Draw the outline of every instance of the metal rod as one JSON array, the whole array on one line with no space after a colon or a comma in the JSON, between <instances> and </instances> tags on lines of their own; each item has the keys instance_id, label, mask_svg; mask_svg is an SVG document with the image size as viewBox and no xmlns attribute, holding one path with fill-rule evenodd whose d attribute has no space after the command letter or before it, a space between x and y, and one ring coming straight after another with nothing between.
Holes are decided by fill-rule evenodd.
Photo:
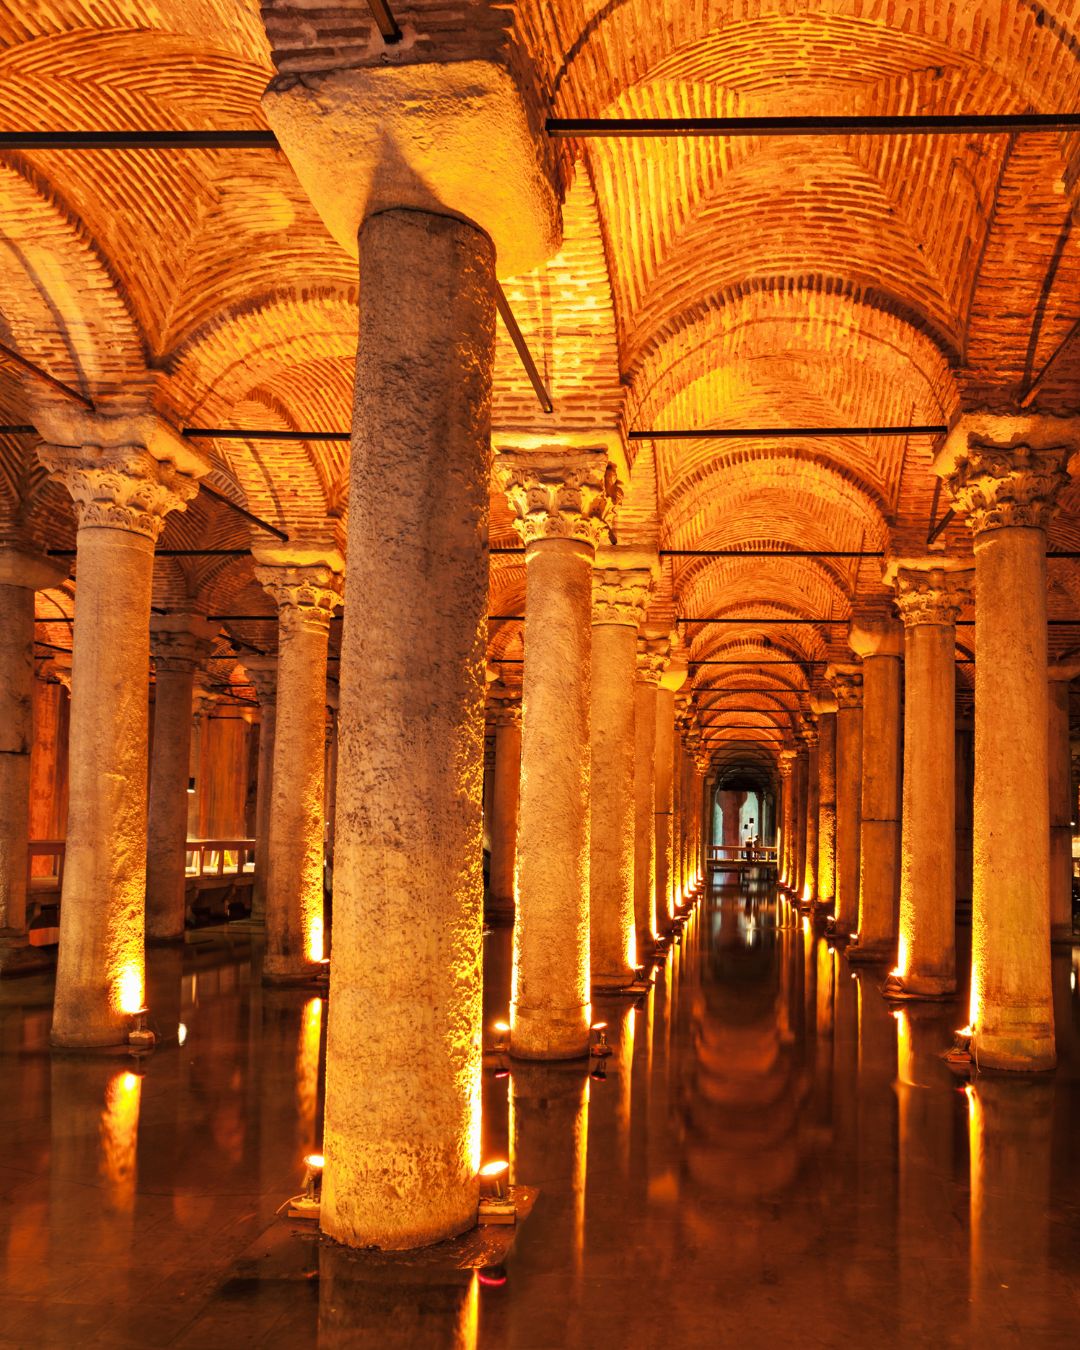
<instances>
[{"instance_id":1,"label":"metal rod","mask_svg":"<svg viewBox=\"0 0 1080 1350\"><path fill-rule=\"evenodd\" d=\"M32 435L36 434L36 428L31 425L0 425L0 434L9 435Z\"/></svg>"},{"instance_id":2,"label":"metal rod","mask_svg":"<svg viewBox=\"0 0 1080 1350\"><path fill-rule=\"evenodd\" d=\"M95 412L95 406L89 398L50 374L9 347L0 342L0 361L8 361L69 398L78 402L90 412Z\"/></svg>"},{"instance_id":3,"label":"metal rod","mask_svg":"<svg viewBox=\"0 0 1080 1350\"><path fill-rule=\"evenodd\" d=\"M675 619L675 623L700 624L751 624L764 626L771 625L805 626L846 624L851 622L851 618L781 618L771 617L707 618L680 616Z\"/></svg>"},{"instance_id":4,"label":"metal rod","mask_svg":"<svg viewBox=\"0 0 1080 1350\"><path fill-rule=\"evenodd\" d=\"M877 436L892 437L915 435L945 435L949 429L945 424L903 426L828 426L795 428L767 427L724 429L631 430L628 434L628 440L667 440L704 439L709 440L829 437L866 438Z\"/></svg>"},{"instance_id":5,"label":"metal rod","mask_svg":"<svg viewBox=\"0 0 1080 1350\"><path fill-rule=\"evenodd\" d=\"M225 548L213 549L156 548L154 557L218 557L247 556L251 553L248 548L231 549ZM46 555L53 557L77 557L77 549L45 549Z\"/></svg>"},{"instance_id":6,"label":"metal rod","mask_svg":"<svg viewBox=\"0 0 1080 1350\"><path fill-rule=\"evenodd\" d=\"M265 428L200 428L186 427L181 430L182 437L189 439L257 440L288 442L313 441L327 441L343 443L351 441L351 432L334 432Z\"/></svg>"},{"instance_id":7,"label":"metal rod","mask_svg":"<svg viewBox=\"0 0 1080 1350\"><path fill-rule=\"evenodd\" d=\"M368 0L368 6L383 38L385 44L392 45L401 41L403 34L385 0Z\"/></svg>"},{"instance_id":8,"label":"metal rod","mask_svg":"<svg viewBox=\"0 0 1080 1350\"><path fill-rule=\"evenodd\" d=\"M771 136L900 135L952 135L1038 131L1080 131L1080 113L1015 113L1009 114L860 115L646 118L548 118L545 125L549 134L556 137Z\"/></svg>"},{"instance_id":9,"label":"metal rod","mask_svg":"<svg viewBox=\"0 0 1080 1350\"><path fill-rule=\"evenodd\" d=\"M0 151L146 149L279 149L278 140L272 131L252 128L243 130L178 130L1 132L0 137Z\"/></svg>"},{"instance_id":10,"label":"metal rod","mask_svg":"<svg viewBox=\"0 0 1080 1350\"><path fill-rule=\"evenodd\" d=\"M498 312L509 334L544 413L553 414L553 404L501 286L496 282L496 303Z\"/></svg>"},{"instance_id":11,"label":"metal rod","mask_svg":"<svg viewBox=\"0 0 1080 1350\"><path fill-rule=\"evenodd\" d=\"M883 550L821 550L799 549L749 549L729 548L712 550L670 549L659 549L658 553L660 557L678 557L701 558L724 557L769 557L841 559L871 559L884 558L885 554Z\"/></svg>"},{"instance_id":12,"label":"metal rod","mask_svg":"<svg viewBox=\"0 0 1080 1350\"><path fill-rule=\"evenodd\" d=\"M231 508L235 512L253 524L283 541L287 541L289 537L287 533L261 519L233 500L227 495L203 481L200 481L200 490Z\"/></svg>"},{"instance_id":13,"label":"metal rod","mask_svg":"<svg viewBox=\"0 0 1080 1350\"><path fill-rule=\"evenodd\" d=\"M927 545L933 544L938 537L953 520L956 514L955 510L950 507L936 524L932 523L927 538Z\"/></svg>"}]
</instances>

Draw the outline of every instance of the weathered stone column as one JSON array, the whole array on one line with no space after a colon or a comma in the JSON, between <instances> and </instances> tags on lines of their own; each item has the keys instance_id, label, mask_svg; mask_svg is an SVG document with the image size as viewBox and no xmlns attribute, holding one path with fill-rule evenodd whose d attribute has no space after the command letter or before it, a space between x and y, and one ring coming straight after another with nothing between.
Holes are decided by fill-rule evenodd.
<instances>
[{"instance_id":1,"label":"weathered stone column","mask_svg":"<svg viewBox=\"0 0 1080 1350\"><path fill-rule=\"evenodd\" d=\"M668 640L639 637L637 649L637 671L635 687L635 768L634 772L635 814L634 896L638 949L643 956L651 953L658 931L655 880L655 783L657 690L669 652Z\"/></svg>"},{"instance_id":2,"label":"weathered stone column","mask_svg":"<svg viewBox=\"0 0 1080 1350\"><path fill-rule=\"evenodd\" d=\"M974 787L974 728L973 705L960 704L956 710L955 767L956 788L955 801L956 825L956 892L958 903L965 903L970 909L973 886L973 809Z\"/></svg>"},{"instance_id":3,"label":"weathered stone column","mask_svg":"<svg viewBox=\"0 0 1080 1350\"><path fill-rule=\"evenodd\" d=\"M972 1055L985 1068L1036 1071L1054 1067L1055 1053L1050 954L1049 812L1046 569L1046 528L1075 440L1074 424L1039 416L1012 418L968 414L959 419L934 466L974 535L976 601L974 866L970 1024L973 1028Z\"/></svg>"},{"instance_id":4,"label":"weathered stone column","mask_svg":"<svg viewBox=\"0 0 1080 1350\"><path fill-rule=\"evenodd\" d=\"M1069 718L1069 681L1080 674L1080 662L1053 663L1049 668L1048 704L1049 708L1048 734L1050 835L1050 906L1052 942L1071 944L1073 940L1072 899L1072 834L1073 804Z\"/></svg>"},{"instance_id":5,"label":"weathered stone column","mask_svg":"<svg viewBox=\"0 0 1080 1350\"><path fill-rule=\"evenodd\" d=\"M493 914L512 918L515 911L515 874L520 794L522 725L520 690L510 688L500 683L488 685L487 698L494 730L494 752L489 890L489 904Z\"/></svg>"},{"instance_id":6,"label":"weathered stone column","mask_svg":"<svg viewBox=\"0 0 1080 1350\"><path fill-rule=\"evenodd\" d=\"M896 585L897 607L905 628L905 698L902 847L898 958L896 968L886 983L886 991L909 997L938 997L952 992L956 986L955 953L955 622L970 593L973 576L970 567L939 555L919 560L898 560L886 569L886 583Z\"/></svg>"},{"instance_id":7,"label":"weathered stone column","mask_svg":"<svg viewBox=\"0 0 1080 1350\"><path fill-rule=\"evenodd\" d=\"M806 852L806 837L808 818L809 792L809 754L804 730L800 729L798 736L795 782L795 813L794 868L788 885L797 901L801 896L805 874Z\"/></svg>"},{"instance_id":8,"label":"weathered stone column","mask_svg":"<svg viewBox=\"0 0 1080 1350\"><path fill-rule=\"evenodd\" d=\"M595 987L622 987L632 982L638 962L638 941L635 920L635 689L637 632L644 615L653 576L653 556L636 550L602 546L597 553L592 596L591 810L590 851L590 917L592 982Z\"/></svg>"},{"instance_id":9,"label":"weathered stone column","mask_svg":"<svg viewBox=\"0 0 1080 1350\"><path fill-rule=\"evenodd\" d=\"M795 797L796 791L794 776L797 758L797 751L791 747L785 747L779 751L779 774L781 782L781 836L778 879L781 885L787 885L788 879L793 874L794 862Z\"/></svg>"},{"instance_id":10,"label":"weathered stone column","mask_svg":"<svg viewBox=\"0 0 1080 1350\"><path fill-rule=\"evenodd\" d=\"M818 843L816 891L814 901L816 910L824 911L832 908L835 896L836 842L836 724L837 704L835 698L828 689L822 689L811 696L811 707L817 717L819 742L818 747Z\"/></svg>"},{"instance_id":11,"label":"weathered stone column","mask_svg":"<svg viewBox=\"0 0 1080 1350\"><path fill-rule=\"evenodd\" d=\"M737 848L740 844L740 814L747 797L747 792L723 789L718 794L719 805L722 813L722 839L718 842L726 848Z\"/></svg>"},{"instance_id":12,"label":"weathered stone column","mask_svg":"<svg viewBox=\"0 0 1080 1350\"><path fill-rule=\"evenodd\" d=\"M66 485L74 501L78 526L69 749L70 793L52 1043L63 1048L123 1044L145 996L144 957L147 807L149 628L154 549L169 510L186 508L209 464L166 426L151 416L95 417L65 409L54 416L39 411L36 424L48 441L38 449L42 462Z\"/></svg>"},{"instance_id":13,"label":"weathered stone column","mask_svg":"<svg viewBox=\"0 0 1080 1350\"><path fill-rule=\"evenodd\" d=\"M33 704L35 592L59 584L67 574L67 568L18 544L0 544L0 975L38 963L41 954L30 948L26 936L26 912L30 810L31 751L33 743Z\"/></svg>"},{"instance_id":14,"label":"weathered stone column","mask_svg":"<svg viewBox=\"0 0 1080 1350\"><path fill-rule=\"evenodd\" d=\"M243 664L258 699L260 714L256 799L255 858L255 875L253 885L251 919L256 922L265 923L267 874L269 869L269 832L272 797L273 765L276 721L277 675L278 661L275 655L245 655Z\"/></svg>"},{"instance_id":15,"label":"weathered stone column","mask_svg":"<svg viewBox=\"0 0 1080 1350\"><path fill-rule=\"evenodd\" d=\"M862 781L862 674L854 667L829 667L825 675L830 681L838 707L836 728L836 882L832 928L839 933L850 933L855 929L858 917L861 785Z\"/></svg>"},{"instance_id":16,"label":"weathered stone column","mask_svg":"<svg viewBox=\"0 0 1080 1350\"><path fill-rule=\"evenodd\" d=\"M685 660L669 660L657 690L655 778L655 858L657 924L662 932L669 931L676 908L674 827L675 819L674 753L676 744L675 727L675 694L688 676Z\"/></svg>"},{"instance_id":17,"label":"weathered stone column","mask_svg":"<svg viewBox=\"0 0 1080 1350\"><path fill-rule=\"evenodd\" d=\"M807 799L803 880L800 899L804 904L813 904L817 895L817 879L819 855L820 801L820 740L817 726L808 725L803 732L807 751Z\"/></svg>"},{"instance_id":18,"label":"weathered stone column","mask_svg":"<svg viewBox=\"0 0 1080 1350\"><path fill-rule=\"evenodd\" d=\"M903 628L895 619L878 619L853 623L848 642L862 659L863 724L862 733L862 780L860 818L858 940L848 948L848 960L880 961L892 958L896 945L900 878L901 724L901 660L903 649Z\"/></svg>"},{"instance_id":19,"label":"weathered stone column","mask_svg":"<svg viewBox=\"0 0 1080 1350\"><path fill-rule=\"evenodd\" d=\"M206 837L205 828L209 809L208 774L204 772L204 764L209 765L210 758L207 753L211 718L218 701L218 693L208 685L202 672L197 672L194 679L190 744L189 776L195 789L188 794L187 839L200 839Z\"/></svg>"},{"instance_id":20,"label":"weathered stone column","mask_svg":"<svg viewBox=\"0 0 1080 1350\"><path fill-rule=\"evenodd\" d=\"M516 516L516 526L526 546L526 601L521 796L518 838L517 911L514 933L514 995L511 1005L512 1053L530 1059L573 1058L587 1053L591 1017L589 904L591 635L592 577L595 548L608 534L613 504L606 487L607 459L603 453L580 450L548 451L499 455L496 467Z\"/></svg>"},{"instance_id":21,"label":"weathered stone column","mask_svg":"<svg viewBox=\"0 0 1080 1350\"><path fill-rule=\"evenodd\" d=\"M342 603L343 558L335 549L286 544L253 549L256 578L274 599L278 608L277 701L266 876L266 947L262 977L269 983L301 983L316 973L325 949L323 908L326 681L329 626L335 608Z\"/></svg>"},{"instance_id":22,"label":"weathered stone column","mask_svg":"<svg viewBox=\"0 0 1080 1350\"><path fill-rule=\"evenodd\" d=\"M172 614L150 618L150 645L156 676L147 837L146 878L146 939L162 941L183 940L185 923L186 851L194 676L196 669L210 651L216 630L214 625L193 614Z\"/></svg>"}]
</instances>

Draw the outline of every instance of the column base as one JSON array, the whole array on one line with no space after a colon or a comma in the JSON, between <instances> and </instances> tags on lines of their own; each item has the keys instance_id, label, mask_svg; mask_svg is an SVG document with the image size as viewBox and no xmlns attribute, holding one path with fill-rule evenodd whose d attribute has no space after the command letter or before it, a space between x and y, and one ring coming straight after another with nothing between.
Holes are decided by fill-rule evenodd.
<instances>
[{"instance_id":1,"label":"column base","mask_svg":"<svg viewBox=\"0 0 1080 1350\"><path fill-rule=\"evenodd\" d=\"M55 1021L50 1032L49 1043L54 1050L65 1051L110 1051L127 1050L129 1043L128 1038L133 1018L124 1014L117 1014L121 1020L119 1024L112 1022L103 1023L80 1019L73 1025L62 1024L58 1027Z\"/></svg>"},{"instance_id":2,"label":"column base","mask_svg":"<svg viewBox=\"0 0 1080 1350\"><path fill-rule=\"evenodd\" d=\"M886 999L892 1001L950 1001L956 996L956 977L921 975L913 972L902 976L891 974L886 979L881 992Z\"/></svg>"},{"instance_id":3,"label":"column base","mask_svg":"<svg viewBox=\"0 0 1080 1350\"><path fill-rule=\"evenodd\" d=\"M592 972L591 977L591 986L594 991L601 991L605 993L619 993L627 990L635 983L636 973L632 968L624 972L610 973L604 973Z\"/></svg>"},{"instance_id":4,"label":"column base","mask_svg":"<svg viewBox=\"0 0 1080 1350\"><path fill-rule=\"evenodd\" d=\"M1052 1029L1045 1022L1027 1027L1021 1024L999 1031L985 1031L978 1027L972 1037L970 1052L973 1065L980 1071L995 1071L1025 1073L1041 1073L1053 1071L1056 1064L1056 1046Z\"/></svg>"},{"instance_id":5,"label":"column base","mask_svg":"<svg viewBox=\"0 0 1080 1350\"><path fill-rule=\"evenodd\" d=\"M515 917L515 903L513 898L488 896L484 904L484 919L499 926L513 925Z\"/></svg>"},{"instance_id":6,"label":"column base","mask_svg":"<svg viewBox=\"0 0 1080 1350\"><path fill-rule=\"evenodd\" d=\"M587 1004L568 1008L528 1008L512 1004L510 1012L511 1032L510 1057L534 1060L567 1060L587 1057L589 1052L591 1017L591 1006Z\"/></svg>"},{"instance_id":7,"label":"column base","mask_svg":"<svg viewBox=\"0 0 1080 1350\"><path fill-rule=\"evenodd\" d=\"M147 946L160 948L175 947L182 945L186 939L186 931L177 934L165 936L147 933L145 940Z\"/></svg>"},{"instance_id":8,"label":"column base","mask_svg":"<svg viewBox=\"0 0 1080 1350\"><path fill-rule=\"evenodd\" d=\"M827 918L832 917L833 897L816 899L813 903L813 912L815 917L820 917Z\"/></svg>"},{"instance_id":9,"label":"column base","mask_svg":"<svg viewBox=\"0 0 1080 1350\"><path fill-rule=\"evenodd\" d=\"M0 978L8 978L50 969L54 963L54 947L36 947L31 945L25 932L0 930Z\"/></svg>"},{"instance_id":10,"label":"column base","mask_svg":"<svg viewBox=\"0 0 1080 1350\"><path fill-rule=\"evenodd\" d=\"M826 931L828 935L846 941L853 933L852 921L841 919L834 915L830 915L827 920Z\"/></svg>"},{"instance_id":11,"label":"column base","mask_svg":"<svg viewBox=\"0 0 1080 1350\"><path fill-rule=\"evenodd\" d=\"M845 957L850 963L859 964L877 964L889 962L895 960L896 952L896 940L865 943L861 941L851 941L845 950Z\"/></svg>"},{"instance_id":12,"label":"column base","mask_svg":"<svg viewBox=\"0 0 1080 1350\"><path fill-rule=\"evenodd\" d=\"M300 966L264 963L262 974L262 983L267 986L280 987L308 987L324 982L329 970L329 966L319 963L305 963Z\"/></svg>"}]
</instances>

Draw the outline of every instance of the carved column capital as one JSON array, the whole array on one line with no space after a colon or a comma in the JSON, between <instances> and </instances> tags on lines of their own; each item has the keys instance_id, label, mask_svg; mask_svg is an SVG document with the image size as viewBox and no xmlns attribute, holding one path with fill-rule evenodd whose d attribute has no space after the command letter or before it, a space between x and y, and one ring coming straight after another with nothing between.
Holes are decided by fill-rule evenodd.
<instances>
[{"instance_id":1,"label":"carved column capital","mask_svg":"<svg viewBox=\"0 0 1080 1350\"><path fill-rule=\"evenodd\" d=\"M903 653L903 627L893 618L871 617L854 619L850 626L848 640L850 648L863 660L884 656L901 657Z\"/></svg>"},{"instance_id":2,"label":"carved column capital","mask_svg":"<svg viewBox=\"0 0 1080 1350\"><path fill-rule=\"evenodd\" d=\"M1080 439L1080 424L1075 420L1040 415L1006 416L984 413L964 414L949 435L935 467L953 501L975 535L994 529L1010 527L1045 528L1056 507L1056 499L1068 476L1068 465Z\"/></svg>"},{"instance_id":3,"label":"carved column capital","mask_svg":"<svg viewBox=\"0 0 1080 1350\"><path fill-rule=\"evenodd\" d=\"M179 673L193 672L210 653L217 630L216 626L198 615L182 614L152 615L150 625L150 647L158 673L172 672Z\"/></svg>"},{"instance_id":4,"label":"carved column capital","mask_svg":"<svg viewBox=\"0 0 1080 1350\"><path fill-rule=\"evenodd\" d=\"M973 597L975 576L972 566L956 567L944 565L944 558L912 561L901 560L886 571L886 580L895 586L896 607L905 628L925 625L948 627L954 626L963 608Z\"/></svg>"},{"instance_id":5,"label":"carved column capital","mask_svg":"<svg viewBox=\"0 0 1080 1350\"><path fill-rule=\"evenodd\" d=\"M619 495L615 472L604 452L583 450L500 452L495 467L500 483L515 514L515 528L526 546L548 540L563 539L581 542L595 548L610 537Z\"/></svg>"},{"instance_id":6,"label":"carved column capital","mask_svg":"<svg viewBox=\"0 0 1080 1350\"><path fill-rule=\"evenodd\" d=\"M615 625L639 628L644 618L651 587L651 575L646 569L597 568L593 572L592 626Z\"/></svg>"},{"instance_id":7,"label":"carved column capital","mask_svg":"<svg viewBox=\"0 0 1080 1350\"><path fill-rule=\"evenodd\" d=\"M279 631L282 639L286 639L297 629L328 628L335 608L342 604L344 561L336 550L287 545L282 547L267 547L253 550L255 577L273 598L279 610Z\"/></svg>"},{"instance_id":8,"label":"carved column capital","mask_svg":"<svg viewBox=\"0 0 1080 1350\"><path fill-rule=\"evenodd\" d=\"M70 653L58 653L43 662L41 666L41 674L48 680L62 685L70 695L72 680L72 657Z\"/></svg>"},{"instance_id":9,"label":"carved column capital","mask_svg":"<svg viewBox=\"0 0 1080 1350\"><path fill-rule=\"evenodd\" d=\"M197 722L209 715L218 700L218 693L207 684L203 683L197 675L193 693L193 718Z\"/></svg>"},{"instance_id":10,"label":"carved column capital","mask_svg":"<svg viewBox=\"0 0 1080 1350\"><path fill-rule=\"evenodd\" d=\"M826 678L831 687L839 710L861 709L863 698L863 676L858 670L829 667L826 672Z\"/></svg>"},{"instance_id":11,"label":"carved column capital","mask_svg":"<svg viewBox=\"0 0 1080 1350\"><path fill-rule=\"evenodd\" d=\"M489 686L487 694L486 718L491 725L496 727L505 726L521 728L521 692L503 687L499 689Z\"/></svg>"},{"instance_id":12,"label":"carved column capital","mask_svg":"<svg viewBox=\"0 0 1080 1350\"><path fill-rule=\"evenodd\" d=\"M243 658L242 664L251 684L255 690L257 699L262 709L276 704L278 662L276 656L266 655L248 655Z\"/></svg>"},{"instance_id":13,"label":"carved column capital","mask_svg":"<svg viewBox=\"0 0 1080 1350\"><path fill-rule=\"evenodd\" d=\"M659 685L670 654L670 641L665 638L646 638L638 637L636 660L638 681L655 686Z\"/></svg>"},{"instance_id":14,"label":"carved column capital","mask_svg":"<svg viewBox=\"0 0 1080 1350\"><path fill-rule=\"evenodd\" d=\"M166 515L172 510L183 510L199 491L197 475L179 469L173 461L157 459L144 445L72 446L43 443L37 453L53 479L63 482L73 499L78 527L112 529L140 535L156 541L164 528Z\"/></svg>"},{"instance_id":15,"label":"carved column capital","mask_svg":"<svg viewBox=\"0 0 1080 1350\"><path fill-rule=\"evenodd\" d=\"M798 753L794 748L785 747L779 751L779 774L782 780L789 780L793 775Z\"/></svg>"}]
</instances>

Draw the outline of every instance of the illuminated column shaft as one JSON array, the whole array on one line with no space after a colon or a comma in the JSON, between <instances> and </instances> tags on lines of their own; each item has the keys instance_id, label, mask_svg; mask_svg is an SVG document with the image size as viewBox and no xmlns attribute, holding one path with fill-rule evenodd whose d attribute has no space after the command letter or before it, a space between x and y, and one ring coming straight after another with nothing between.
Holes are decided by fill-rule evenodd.
<instances>
[{"instance_id":1,"label":"illuminated column shaft","mask_svg":"<svg viewBox=\"0 0 1080 1350\"><path fill-rule=\"evenodd\" d=\"M974 536L976 588L975 767L971 1023L975 1028L973 1053L986 1068L1038 1071L1051 1068L1056 1059L1050 960L1050 920L1046 565L1046 527L1054 499L1064 481L1069 450L1054 419L966 416L951 432L936 467Z\"/></svg>"},{"instance_id":2,"label":"illuminated column shaft","mask_svg":"<svg viewBox=\"0 0 1080 1350\"><path fill-rule=\"evenodd\" d=\"M324 953L323 909L326 683L329 625L334 610L341 602L343 561L336 550L283 545L255 549L256 576L278 605L277 701L267 857L264 980L273 983L303 982L314 974Z\"/></svg>"},{"instance_id":3,"label":"illuminated column shaft","mask_svg":"<svg viewBox=\"0 0 1080 1350\"><path fill-rule=\"evenodd\" d=\"M590 1021L590 911L589 907L591 632L592 569L595 549L605 534L612 505L605 489L606 456L594 451L555 450L499 455L496 468L517 517L516 525L526 547L526 600L522 756L511 1042L514 1055L534 1059L573 1058L587 1053Z\"/></svg>"},{"instance_id":4,"label":"illuminated column shaft","mask_svg":"<svg viewBox=\"0 0 1080 1350\"><path fill-rule=\"evenodd\" d=\"M795 834L793 842L793 869L789 881L790 889L797 894L801 892L805 872L806 850L806 836L809 796L809 763L808 748L800 736L800 743L797 753L795 779Z\"/></svg>"},{"instance_id":5,"label":"illuminated column shaft","mask_svg":"<svg viewBox=\"0 0 1080 1350\"><path fill-rule=\"evenodd\" d=\"M838 705L836 724L836 888L834 903L834 927L842 933L855 930L858 916L861 783L862 779L862 674L854 670L834 671L829 673Z\"/></svg>"},{"instance_id":6,"label":"illuminated column shaft","mask_svg":"<svg viewBox=\"0 0 1080 1350\"><path fill-rule=\"evenodd\" d=\"M151 618L151 649L155 664L155 694L148 819L146 889L146 938L164 941L183 939L185 922L186 848L194 676L196 668L209 652L214 631L212 625L192 615L178 614Z\"/></svg>"},{"instance_id":7,"label":"illuminated column shaft","mask_svg":"<svg viewBox=\"0 0 1080 1350\"><path fill-rule=\"evenodd\" d=\"M816 907L822 910L831 908L835 899L836 833L836 725L837 702L826 687L811 696L811 707L817 716L819 741L818 754L819 784L818 815L818 843Z\"/></svg>"},{"instance_id":8,"label":"illuminated column shaft","mask_svg":"<svg viewBox=\"0 0 1080 1350\"><path fill-rule=\"evenodd\" d=\"M1051 937L1054 942L1071 943L1073 935L1072 910L1072 834L1073 804L1069 718L1069 681L1080 673L1080 664L1052 665L1049 669L1048 701L1049 705L1048 733L1050 834L1050 888Z\"/></svg>"},{"instance_id":9,"label":"illuminated column shaft","mask_svg":"<svg viewBox=\"0 0 1080 1350\"><path fill-rule=\"evenodd\" d=\"M779 864L779 880L781 884L786 884L793 868L792 862L795 812L795 787L794 776L797 756L795 749L785 748L779 752L779 772L781 783L781 834Z\"/></svg>"},{"instance_id":10,"label":"illuminated column shaft","mask_svg":"<svg viewBox=\"0 0 1080 1350\"><path fill-rule=\"evenodd\" d=\"M462 221L419 211L389 211L370 217L360 231L360 315L349 503L350 543L341 670L334 917L327 1055L322 1228L349 1246L413 1247L449 1237L473 1225L478 1198L481 1056L483 684L488 568L486 540L490 482L490 400L495 341L495 253L486 234ZM279 679L278 738L282 735L283 690Z\"/></svg>"},{"instance_id":11,"label":"illuminated column shaft","mask_svg":"<svg viewBox=\"0 0 1080 1350\"><path fill-rule=\"evenodd\" d=\"M901 562L895 574L898 610L905 627L905 679L904 764L899 946L894 985L906 995L934 997L952 992L956 986L955 953L955 623L971 585L971 570L946 571L941 557L931 557L922 564Z\"/></svg>"},{"instance_id":12,"label":"illuminated column shaft","mask_svg":"<svg viewBox=\"0 0 1080 1350\"><path fill-rule=\"evenodd\" d=\"M685 664L669 664L657 688L655 759L655 855L656 901L659 927L667 932L676 904L674 829L675 815L675 792L673 766L675 741L675 693L687 677Z\"/></svg>"},{"instance_id":13,"label":"illuminated column shaft","mask_svg":"<svg viewBox=\"0 0 1080 1350\"><path fill-rule=\"evenodd\" d=\"M817 895L818 883L820 811L820 749L819 734L816 729L809 729L804 733L807 749L807 796L803 882L801 894L807 903L813 902Z\"/></svg>"},{"instance_id":14,"label":"illuminated column shaft","mask_svg":"<svg viewBox=\"0 0 1080 1350\"><path fill-rule=\"evenodd\" d=\"M52 1042L60 1047L90 1047L124 1043L131 1026L130 1014L142 1005L144 994L144 939L147 824L147 759L151 589L155 545L168 510L183 509L197 491L196 478L206 471L205 461L160 426L148 437L143 419L117 419L116 423L85 417L87 440L99 436L107 445L44 444L38 451L43 463L65 483L74 500L77 519L77 590L73 643L69 751L69 803ZM84 430L57 417L59 435Z\"/></svg>"},{"instance_id":15,"label":"illuminated column shaft","mask_svg":"<svg viewBox=\"0 0 1080 1350\"><path fill-rule=\"evenodd\" d=\"M901 626L892 619L859 622L852 626L850 644L862 659L863 694L862 761L859 862L858 943L847 952L849 959L872 961L892 958L896 944L899 892L900 824L901 662L903 635Z\"/></svg>"},{"instance_id":16,"label":"illuminated column shaft","mask_svg":"<svg viewBox=\"0 0 1080 1350\"><path fill-rule=\"evenodd\" d=\"M651 579L650 569L606 565L619 558L619 549L600 548L593 577L592 644L590 889L591 979L595 987L621 987L631 982L639 959L635 915L635 688L637 632L645 611Z\"/></svg>"},{"instance_id":17,"label":"illuminated column shaft","mask_svg":"<svg viewBox=\"0 0 1080 1350\"><path fill-rule=\"evenodd\" d=\"M489 889L490 906L494 912L509 915L514 914L515 900L514 885L518 829L521 764L521 700L519 692L492 686L488 692L489 705L493 711L495 754L492 774L491 847Z\"/></svg>"},{"instance_id":18,"label":"illuminated column shaft","mask_svg":"<svg viewBox=\"0 0 1080 1350\"><path fill-rule=\"evenodd\" d=\"M255 876L253 886L251 919L265 923L266 903L266 887L269 861L269 831L272 796L273 766L276 724L277 656L249 656L244 659L244 667L255 689L260 711L255 821Z\"/></svg>"},{"instance_id":19,"label":"illuminated column shaft","mask_svg":"<svg viewBox=\"0 0 1080 1350\"><path fill-rule=\"evenodd\" d=\"M635 757L634 780L635 816L634 895L638 950L643 955L650 953L658 933L655 876L655 809L656 716L658 685L668 653L668 642L639 637L637 649L637 677L635 687Z\"/></svg>"},{"instance_id":20,"label":"illuminated column shaft","mask_svg":"<svg viewBox=\"0 0 1080 1350\"><path fill-rule=\"evenodd\" d=\"M34 620L36 590L59 584L67 571L43 556L15 546L0 547L0 780L0 971L19 963L14 948L25 947L30 801L31 752L33 741Z\"/></svg>"}]
</instances>

